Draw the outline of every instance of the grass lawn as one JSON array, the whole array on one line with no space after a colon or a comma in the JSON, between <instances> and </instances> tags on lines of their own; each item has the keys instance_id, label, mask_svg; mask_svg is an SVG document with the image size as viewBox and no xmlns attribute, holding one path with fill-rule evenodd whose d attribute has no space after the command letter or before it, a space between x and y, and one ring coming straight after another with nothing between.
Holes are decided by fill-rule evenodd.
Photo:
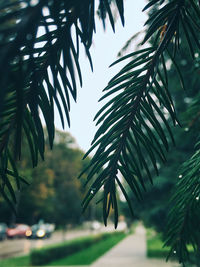
<instances>
[{"instance_id":1,"label":"grass lawn","mask_svg":"<svg viewBox=\"0 0 200 267\"><path fill-rule=\"evenodd\" d=\"M114 246L123 239L126 235L123 233L120 234L115 236L116 235L111 236L105 240L102 240L96 244L95 244L89 248L83 250L79 252L65 258L54 261L48 264L48 266L57 266L62 265L60 266L69 265L88 265L90 264L97 259Z\"/></svg>"},{"instance_id":2,"label":"grass lawn","mask_svg":"<svg viewBox=\"0 0 200 267\"><path fill-rule=\"evenodd\" d=\"M22 267L31 265L29 263L30 258L29 260L29 255L25 256L10 258L2 260L0 260L0 267L15 267L17 266Z\"/></svg>"},{"instance_id":3,"label":"grass lawn","mask_svg":"<svg viewBox=\"0 0 200 267\"><path fill-rule=\"evenodd\" d=\"M169 247L163 247L163 244L165 243L162 242L161 235L157 233L153 230L151 229L147 229L147 257L152 258L164 258L166 259L169 253L170 249ZM188 245L188 250L190 253L193 258L194 256L194 254L192 245ZM174 253L174 260L176 255ZM173 260L173 257L170 259ZM187 265L185 266L189 266L191 265Z\"/></svg>"},{"instance_id":4,"label":"grass lawn","mask_svg":"<svg viewBox=\"0 0 200 267\"><path fill-rule=\"evenodd\" d=\"M152 258L166 258L169 252L169 247L163 247L163 243L161 239L161 235L156 233L155 231L151 229L147 229L147 257Z\"/></svg>"},{"instance_id":5,"label":"grass lawn","mask_svg":"<svg viewBox=\"0 0 200 267\"><path fill-rule=\"evenodd\" d=\"M163 249L163 243L161 237L161 235L154 232L153 230L149 229L147 231L147 257L152 258L162 258L166 259L167 256L170 250L170 248L168 247L164 247ZM190 253L190 260L189 262L185 262L185 267L193 267L197 266L196 263L195 255L193 249L194 248L190 245L188 245L188 250ZM174 257L177 255L174 254L174 255L175 256L169 259L172 260L176 261L178 260Z\"/></svg>"}]
</instances>

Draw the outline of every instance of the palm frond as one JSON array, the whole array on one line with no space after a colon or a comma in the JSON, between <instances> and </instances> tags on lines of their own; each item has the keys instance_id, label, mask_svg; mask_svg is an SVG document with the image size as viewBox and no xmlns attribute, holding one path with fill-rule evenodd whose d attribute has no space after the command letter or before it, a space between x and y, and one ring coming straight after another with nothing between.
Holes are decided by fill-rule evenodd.
<instances>
[{"instance_id":1,"label":"palm frond","mask_svg":"<svg viewBox=\"0 0 200 267\"><path fill-rule=\"evenodd\" d=\"M129 63L124 66L118 74L113 77L104 90L105 94L100 100L108 98L108 101L98 113L95 118L99 126L91 146L85 157L92 151L96 150L92 160L88 167L90 171L88 177L87 182L91 184L91 188L85 197L83 204L84 210L101 188L104 188L103 209L103 218L106 225L110 210L113 207L116 219L117 213L115 199L116 186L118 185L130 205L130 200L119 182L122 176L138 199L142 199L142 191L146 189L144 177L148 177L150 182L153 183L152 172L158 174L159 170L160 162L165 162L166 158L165 154L169 147L170 143L174 143L171 127L170 118L174 125L179 124L172 99L168 87L167 68L166 63L169 57L176 68L182 84L183 80L178 65L175 58L176 52L173 56L168 52L174 47L178 51L180 47L180 38L187 38L187 34L181 27L180 21L184 20L187 13L185 10L192 10L195 6L188 5L188 1L180 0L174 0L162 5L166 1L151 1L144 9L148 8L156 3L162 6L154 11L147 22L149 26L145 37L143 43L146 43L149 39L153 40L153 45L148 48L142 49L121 58L111 65L130 59ZM117 219L114 224L117 225Z\"/></svg>"},{"instance_id":2,"label":"palm frond","mask_svg":"<svg viewBox=\"0 0 200 267\"><path fill-rule=\"evenodd\" d=\"M165 246L169 246L171 248L168 256L168 260L174 253L178 258L181 263L187 262L191 257L194 251L199 256L199 243L200 233L199 228L200 218L199 214L200 210L200 205L199 201L200 197L200 183L199 179L200 161L200 144L199 137L196 137L197 141L195 147L195 151L193 155L187 160L182 164L178 173L178 178L174 178L177 180L169 204L169 208L170 212L168 213L166 229L165 228L164 236ZM195 129L199 130L199 113L200 97L199 92L195 97L190 106L185 113L185 122L188 127L188 131L191 131ZM193 247L193 251L191 250L191 246Z\"/></svg>"},{"instance_id":3,"label":"palm frond","mask_svg":"<svg viewBox=\"0 0 200 267\"><path fill-rule=\"evenodd\" d=\"M189 245L193 246L194 251L199 253L199 244L200 232L199 230L200 218L199 214L200 210L200 201L199 203L200 193L199 173L200 165L200 158L199 141L196 146L196 151L193 156L184 163L180 169L179 180L174 190L173 195L170 201L171 210L168 216L166 229L165 236L165 245L171 247L170 252L168 258L172 256L175 252L180 262L184 262L188 260L190 255L191 251L189 251Z\"/></svg>"},{"instance_id":4,"label":"palm frond","mask_svg":"<svg viewBox=\"0 0 200 267\"><path fill-rule=\"evenodd\" d=\"M90 0L84 1L79 0L73 1L50 1L46 0L34 1L9 0L0 2L0 68L1 72L0 87L0 156L4 162L1 166L1 178L5 181L9 191L13 195L12 184L9 183L9 179L7 175L8 165L14 166L10 161L7 154L9 150L13 160L20 159L21 155L22 136L26 137L28 142L33 166L37 166L39 154L44 159L44 137L43 124L46 124L50 146L52 147L55 133L54 118L55 109L57 107L63 127L65 127L65 120L70 126L70 106L71 100L77 101L77 79L82 86L82 79L81 68L79 62L79 50L80 42L84 47L92 68L92 62L89 50L92 43L93 33L95 30L95 0ZM105 7L105 12L109 14L111 24L114 26L112 18L111 2L104 0L102 2ZM116 4L123 22L123 0L118 0ZM18 177L16 170L13 168L13 173Z\"/></svg>"}]
</instances>

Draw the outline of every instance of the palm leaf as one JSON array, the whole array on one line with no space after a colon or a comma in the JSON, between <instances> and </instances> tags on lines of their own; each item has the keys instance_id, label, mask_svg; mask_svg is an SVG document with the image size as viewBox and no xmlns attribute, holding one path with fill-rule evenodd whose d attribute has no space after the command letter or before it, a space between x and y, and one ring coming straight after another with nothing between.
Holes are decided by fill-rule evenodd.
<instances>
[{"instance_id":1,"label":"palm leaf","mask_svg":"<svg viewBox=\"0 0 200 267\"><path fill-rule=\"evenodd\" d=\"M86 154L86 156L95 149L96 151L89 166L88 167L90 171L87 180L89 182L93 181L92 186L94 194L98 193L94 186L99 188L103 186L105 191L103 203L103 218L106 225L110 208L115 206L110 204L116 191L116 185L115 180L119 180L122 173L125 180L138 199L141 199L142 190L146 189L143 177L147 177L150 182L153 183L152 174L154 173L158 174L158 165L166 160L165 154L168 149L171 142L174 143L169 117L175 125L179 123L176 114L171 96L168 87L167 70L165 60L168 56L166 48L171 47L175 32L181 33L178 30L184 6L184 1L179 1L175 0L168 3L153 13L152 20L149 20L150 26L145 37L143 42L146 42L148 39L158 35L163 25L163 20L166 25L166 30L158 40L154 47L145 48L125 56L116 61L113 65L128 59L131 61L123 67L121 71L112 78L104 90L105 94L100 100L104 100L109 97L108 101L100 110L94 118L99 126L92 142L92 146ZM91 200L90 194L87 194L83 203L84 210ZM159 2L160 1L152 1L145 7L147 8ZM124 195L124 188L118 183L119 187ZM127 193L125 196L130 206L131 204ZM168 111L167 117L164 113L164 109ZM180 42L176 41L174 45L178 46ZM114 208L115 216L118 212ZM176 40L180 39L179 35Z\"/></svg>"},{"instance_id":2,"label":"palm leaf","mask_svg":"<svg viewBox=\"0 0 200 267\"><path fill-rule=\"evenodd\" d=\"M195 252L198 252L199 248L198 246L200 234L199 230L199 226L200 220L199 216L200 204L199 206L200 188L199 177L200 151L198 148L193 156L185 162L182 166L180 170L179 180L174 190L172 197L170 201L171 210L168 216L166 229L165 236L165 245L171 247L170 254L169 252L168 258L172 256L173 252L175 251L180 262L184 262L188 260L190 253L188 249L188 245L192 244Z\"/></svg>"},{"instance_id":3,"label":"palm leaf","mask_svg":"<svg viewBox=\"0 0 200 267\"><path fill-rule=\"evenodd\" d=\"M0 82L0 155L4 163L1 167L1 179L4 179L5 186L14 200L14 188L8 177L8 163L10 158L12 176L16 175L17 183L21 183L14 161L21 158L21 145L23 136L27 139L30 151L32 165L37 166L39 154L44 160L44 151L45 153L43 122L46 124L50 147L52 148L55 134L54 118L55 106L58 110L63 127L64 128L66 120L69 127L70 119L69 112L72 98L75 102L77 98L77 77L82 86L82 80L81 67L79 63L79 50L80 42L84 47L92 68L92 63L89 50L92 43L93 33L95 30L95 4L94 0L81 1L81 0L71 1L48 1L50 0L32 1L9 0L0 2L0 69L2 74ZM114 23L110 1L103 1L106 7L105 12L109 14L110 21L114 29ZM123 1L117 1L116 6L123 22ZM8 149L10 151L9 158L7 154ZM0 190L4 190L3 186Z\"/></svg>"}]
</instances>

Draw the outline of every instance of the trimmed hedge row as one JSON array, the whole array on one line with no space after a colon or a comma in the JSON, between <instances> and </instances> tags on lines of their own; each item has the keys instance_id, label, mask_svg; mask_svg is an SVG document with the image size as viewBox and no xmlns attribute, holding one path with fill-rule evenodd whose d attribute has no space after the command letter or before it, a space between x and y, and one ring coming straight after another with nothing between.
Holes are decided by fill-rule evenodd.
<instances>
[{"instance_id":1,"label":"trimmed hedge row","mask_svg":"<svg viewBox=\"0 0 200 267\"><path fill-rule=\"evenodd\" d=\"M120 233L121 232L116 232L114 233L105 233L93 236L90 236L73 240L64 242L64 243L59 244L52 246L51 246L44 248L33 250L30 255L30 259L31 265L43 265L57 259L63 258L77 252L89 247L98 242L101 240L105 239L114 234L115 235Z\"/></svg>"}]
</instances>

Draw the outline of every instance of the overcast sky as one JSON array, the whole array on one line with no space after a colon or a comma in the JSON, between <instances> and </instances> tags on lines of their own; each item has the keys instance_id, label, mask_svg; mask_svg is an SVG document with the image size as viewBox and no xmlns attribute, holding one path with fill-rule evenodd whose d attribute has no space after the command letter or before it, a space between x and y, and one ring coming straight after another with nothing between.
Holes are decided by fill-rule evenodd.
<instances>
[{"instance_id":1,"label":"overcast sky","mask_svg":"<svg viewBox=\"0 0 200 267\"><path fill-rule=\"evenodd\" d=\"M83 79L83 87L78 89L78 94L77 103L72 104L70 115L71 121L71 127L65 127L65 131L70 132L73 137L75 138L78 145L84 151L88 150L91 142L97 129L93 120L94 117L101 105L98 100L102 95L102 91L109 81L123 65L109 68L109 65L116 60L118 52L124 45L129 38L139 31L143 30L143 25L146 19L146 14L141 11L145 5L145 0L136 1L130 0L125 0L125 27L122 27L120 19L119 18L116 24L116 31L114 34L109 23L105 33L102 26L97 17L96 22L96 28L97 28L92 47L90 49L93 61L94 69L92 74L87 58L83 52L80 61ZM56 118L56 128L62 130L60 120Z\"/></svg>"}]
</instances>

